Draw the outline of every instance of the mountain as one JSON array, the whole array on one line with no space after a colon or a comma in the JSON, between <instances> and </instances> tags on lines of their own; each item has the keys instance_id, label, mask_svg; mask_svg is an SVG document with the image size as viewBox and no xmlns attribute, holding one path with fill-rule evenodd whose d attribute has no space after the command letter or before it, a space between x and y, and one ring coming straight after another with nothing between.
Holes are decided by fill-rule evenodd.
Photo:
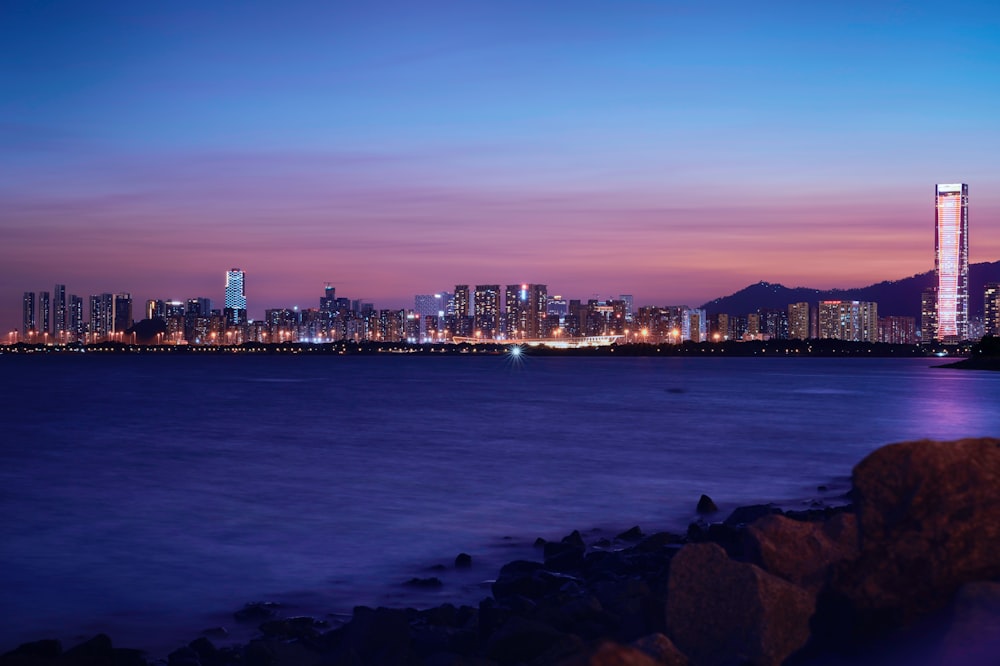
<instances>
[{"instance_id":1,"label":"mountain","mask_svg":"<svg viewBox=\"0 0 1000 666\"><path fill-rule=\"evenodd\" d=\"M921 291L935 284L934 271L929 271L898 280L886 281L860 288L848 289L820 290L801 287L789 288L782 285L763 282L751 285L731 295L716 299L702 305L709 315L718 313L743 314L756 311L763 308L786 309L789 304L804 301L813 304L821 300L853 300L877 302L879 316L890 315L920 317ZM969 311L970 317L982 317L984 286L986 282L1000 282L1000 261L979 263L970 265L970 296Z\"/></svg>"}]
</instances>

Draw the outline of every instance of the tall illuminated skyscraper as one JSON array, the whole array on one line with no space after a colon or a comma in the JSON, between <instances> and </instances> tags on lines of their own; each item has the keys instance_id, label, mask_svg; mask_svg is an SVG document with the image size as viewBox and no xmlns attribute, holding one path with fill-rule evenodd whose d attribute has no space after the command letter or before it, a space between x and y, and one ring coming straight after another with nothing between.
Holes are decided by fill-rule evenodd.
<instances>
[{"instance_id":1,"label":"tall illuminated skyscraper","mask_svg":"<svg viewBox=\"0 0 1000 666\"><path fill-rule=\"evenodd\" d=\"M227 324L233 326L237 326L246 322L246 315L247 303L245 295L245 273L238 268L233 268L226 272L225 293L225 313Z\"/></svg>"},{"instance_id":2,"label":"tall illuminated skyscraper","mask_svg":"<svg viewBox=\"0 0 1000 666\"><path fill-rule=\"evenodd\" d=\"M968 235L968 184L937 184L935 191L935 272L937 280L937 325L936 340L955 342L967 339L968 335L969 244Z\"/></svg>"}]
</instances>

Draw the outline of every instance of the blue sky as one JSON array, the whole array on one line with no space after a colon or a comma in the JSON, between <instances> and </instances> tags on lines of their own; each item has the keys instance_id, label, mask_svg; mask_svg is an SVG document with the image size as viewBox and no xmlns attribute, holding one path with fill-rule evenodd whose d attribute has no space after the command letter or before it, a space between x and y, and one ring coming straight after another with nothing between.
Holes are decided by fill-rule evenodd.
<instances>
[{"instance_id":1,"label":"blue sky","mask_svg":"<svg viewBox=\"0 0 1000 666\"><path fill-rule=\"evenodd\" d=\"M327 278L340 282L340 291L394 305L457 283L533 281L570 295L635 293L639 302L696 304L761 279L808 286L854 286L928 270L933 266L932 195L934 182L970 183L973 262L1000 259L1000 84L1000 10L993 3L477 2L367 3L74 3L14 1L0 6L0 231L0 326L17 326L20 293L66 283L72 293L131 290L137 298L221 297L222 273L232 265L247 270L251 314L293 303L312 306Z\"/></svg>"}]
</instances>

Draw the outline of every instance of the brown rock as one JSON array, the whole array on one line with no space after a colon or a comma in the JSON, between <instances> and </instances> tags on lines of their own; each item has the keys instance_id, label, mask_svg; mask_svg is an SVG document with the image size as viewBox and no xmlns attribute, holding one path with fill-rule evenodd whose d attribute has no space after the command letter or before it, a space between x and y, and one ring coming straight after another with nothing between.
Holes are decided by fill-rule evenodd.
<instances>
[{"instance_id":1,"label":"brown rock","mask_svg":"<svg viewBox=\"0 0 1000 666\"><path fill-rule=\"evenodd\" d=\"M637 648L623 645L612 642L604 642L590 653L576 656L560 662L560 666L660 666L661 662L657 661L647 653Z\"/></svg>"},{"instance_id":2,"label":"brown rock","mask_svg":"<svg viewBox=\"0 0 1000 666\"><path fill-rule=\"evenodd\" d=\"M631 646L639 649L653 657L656 663L665 666L688 666L689 662L687 658L673 643L668 637L660 633L654 633L632 642Z\"/></svg>"},{"instance_id":3,"label":"brown rock","mask_svg":"<svg viewBox=\"0 0 1000 666\"><path fill-rule=\"evenodd\" d=\"M722 548L712 543L687 545L672 559L666 608L668 633L678 648L695 663L708 665L747 662L764 665L778 664L804 644L809 636L809 620L814 608L813 597L803 589L764 571L755 565L731 560Z\"/></svg>"},{"instance_id":4,"label":"brown rock","mask_svg":"<svg viewBox=\"0 0 1000 666\"><path fill-rule=\"evenodd\" d=\"M830 565L836 562L857 557L858 553L857 519L853 514L839 513L822 522L806 522L793 520L781 515L770 515L756 521L747 529L745 552L750 560L766 571L814 592L818 591L825 581Z\"/></svg>"},{"instance_id":5,"label":"brown rock","mask_svg":"<svg viewBox=\"0 0 1000 666\"><path fill-rule=\"evenodd\" d=\"M858 514L861 555L857 561L838 570L830 588L843 606L855 613L855 626L885 628L908 623L945 606L963 583L1000 577L1000 440L983 438L944 442L928 440L889 445L873 452L854 468L853 479Z\"/></svg>"}]
</instances>

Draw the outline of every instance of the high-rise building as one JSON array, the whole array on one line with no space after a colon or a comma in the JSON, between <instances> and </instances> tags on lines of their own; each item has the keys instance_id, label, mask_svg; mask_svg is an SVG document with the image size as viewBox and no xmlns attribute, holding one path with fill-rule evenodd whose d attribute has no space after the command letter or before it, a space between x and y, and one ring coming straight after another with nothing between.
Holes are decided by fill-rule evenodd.
<instances>
[{"instance_id":1,"label":"high-rise building","mask_svg":"<svg viewBox=\"0 0 1000 666\"><path fill-rule=\"evenodd\" d=\"M85 335L84 302L80 296L74 295L69 295L68 322L67 331L71 340L76 341L83 340Z\"/></svg>"},{"instance_id":2,"label":"high-rise building","mask_svg":"<svg viewBox=\"0 0 1000 666\"><path fill-rule=\"evenodd\" d=\"M474 304L475 317L474 326L478 334L485 339L489 339L497 337L499 333L501 308L500 303L500 288L498 284L491 284L487 285L475 285Z\"/></svg>"},{"instance_id":3,"label":"high-rise building","mask_svg":"<svg viewBox=\"0 0 1000 666\"><path fill-rule=\"evenodd\" d=\"M455 290L453 298L454 306L454 318L449 327L451 335L467 336L472 333L472 320L470 316L470 293L468 284L460 284L455 286Z\"/></svg>"},{"instance_id":4,"label":"high-rise building","mask_svg":"<svg viewBox=\"0 0 1000 666\"><path fill-rule=\"evenodd\" d=\"M877 304L873 302L847 301L820 301L818 310L819 328L819 337L823 339L836 339L840 340L874 342L878 341L878 323Z\"/></svg>"},{"instance_id":5,"label":"high-rise building","mask_svg":"<svg viewBox=\"0 0 1000 666\"><path fill-rule=\"evenodd\" d=\"M544 332L548 306L547 285L535 284L515 284L506 286L505 302L506 312L506 333L508 337L531 338L539 338L544 336Z\"/></svg>"},{"instance_id":6,"label":"high-rise building","mask_svg":"<svg viewBox=\"0 0 1000 666\"><path fill-rule=\"evenodd\" d=\"M967 339L968 333L968 310L969 250L968 227L968 184L937 184L935 192L935 273L937 281L936 309L937 328L934 338L941 341L956 342Z\"/></svg>"},{"instance_id":7,"label":"high-rise building","mask_svg":"<svg viewBox=\"0 0 1000 666\"><path fill-rule=\"evenodd\" d=\"M810 307L808 302L798 302L789 304L788 309L789 337L792 339L798 339L802 340L810 338Z\"/></svg>"},{"instance_id":8,"label":"high-rise building","mask_svg":"<svg viewBox=\"0 0 1000 666\"><path fill-rule=\"evenodd\" d=\"M937 305L936 286L922 290L921 295L920 339L922 344L929 344L934 342L937 332Z\"/></svg>"},{"instance_id":9,"label":"high-rise building","mask_svg":"<svg viewBox=\"0 0 1000 666\"><path fill-rule=\"evenodd\" d=\"M44 341L46 334L51 333L50 317L51 313L50 302L50 295L48 291L39 292L38 306L39 314L39 323L38 332Z\"/></svg>"},{"instance_id":10,"label":"high-rise building","mask_svg":"<svg viewBox=\"0 0 1000 666\"><path fill-rule=\"evenodd\" d=\"M990 282L985 284L984 293L984 335L995 336L1000 336L1000 282Z\"/></svg>"},{"instance_id":11,"label":"high-rise building","mask_svg":"<svg viewBox=\"0 0 1000 666\"><path fill-rule=\"evenodd\" d=\"M232 268L226 273L225 290L225 312L227 325L236 326L246 323L247 318L246 314L247 304L245 293L245 274L240 268Z\"/></svg>"},{"instance_id":12,"label":"high-rise building","mask_svg":"<svg viewBox=\"0 0 1000 666\"><path fill-rule=\"evenodd\" d=\"M879 317L879 332L878 341L883 343L894 344L916 344L916 322L913 317L899 316Z\"/></svg>"},{"instance_id":13,"label":"high-rise building","mask_svg":"<svg viewBox=\"0 0 1000 666\"><path fill-rule=\"evenodd\" d=\"M34 292L24 292L22 304L22 334L27 341L30 334L37 330L36 296Z\"/></svg>"},{"instance_id":14,"label":"high-rise building","mask_svg":"<svg viewBox=\"0 0 1000 666\"><path fill-rule=\"evenodd\" d=\"M52 313L53 325L52 333L57 342L64 342L65 340L68 320L67 313L66 286L62 284L56 284L53 293Z\"/></svg>"},{"instance_id":15,"label":"high-rise building","mask_svg":"<svg viewBox=\"0 0 1000 666\"><path fill-rule=\"evenodd\" d=\"M112 326L112 331L116 333L123 333L132 326L133 322L132 307L132 298L130 294L122 292L114 295L113 303Z\"/></svg>"}]
</instances>

